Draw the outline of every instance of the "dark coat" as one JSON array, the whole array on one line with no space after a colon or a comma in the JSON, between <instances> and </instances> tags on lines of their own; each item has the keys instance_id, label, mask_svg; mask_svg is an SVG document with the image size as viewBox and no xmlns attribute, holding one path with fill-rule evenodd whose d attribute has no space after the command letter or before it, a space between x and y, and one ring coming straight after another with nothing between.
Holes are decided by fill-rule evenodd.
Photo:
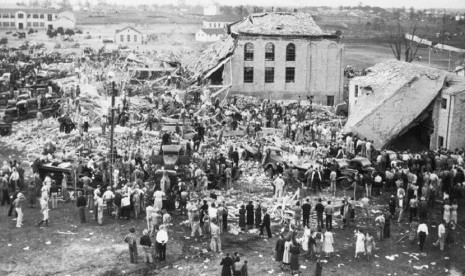
<instances>
[{"instance_id":1,"label":"dark coat","mask_svg":"<svg viewBox=\"0 0 465 276\"><path fill-rule=\"evenodd\" d=\"M239 212L239 227L244 228L246 225L246 219L245 217L246 213L246 209L240 209Z\"/></svg>"},{"instance_id":2,"label":"dark coat","mask_svg":"<svg viewBox=\"0 0 465 276\"><path fill-rule=\"evenodd\" d=\"M259 227L261 225L262 219L262 211L260 206L258 206L255 210L255 223L256 227Z\"/></svg>"},{"instance_id":3,"label":"dark coat","mask_svg":"<svg viewBox=\"0 0 465 276\"><path fill-rule=\"evenodd\" d=\"M283 258L283 256L285 248L285 241L283 239L279 239L276 241L275 252L275 261L280 262L282 262Z\"/></svg>"},{"instance_id":4,"label":"dark coat","mask_svg":"<svg viewBox=\"0 0 465 276\"><path fill-rule=\"evenodd\" d=\"M290 252L291 255L290 260L290 269L293 271L298 271L300 267L299 263L299 259L300 249L299 245L293 245L292 247L291 245Z\"/></svg>"},{"instance_id":5,"label":"dark coat","mask_svg":"<svg viewBox=\"0 0 465 276\"><path fill-rule=\"evenodd\" d=\"M223 258L220 264L221 265L223 266L221 276L231 276L232 274L232 267L234 263L232 259L230 257L227 257Z\"/></svg>"},{"instance_id":6,"label":"dark coat","mask_svg":"<svg viewBox=\"0 0 465 276\"><path fill-rule=\"evenodd\" d=\"M247 225L253 225L254 223L254 206L253 204L249 204L246 206L247 216Z\"/></svg>"}]
</instances>

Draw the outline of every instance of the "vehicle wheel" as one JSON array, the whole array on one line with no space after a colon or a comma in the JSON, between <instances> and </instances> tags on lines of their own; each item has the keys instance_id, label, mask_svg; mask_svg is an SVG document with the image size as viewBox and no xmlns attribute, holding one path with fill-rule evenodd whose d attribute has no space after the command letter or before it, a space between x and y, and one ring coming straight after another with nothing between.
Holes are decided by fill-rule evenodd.
<instances>
[{"instance_id":1,"label":"vehicle wheel","mask_svg":"<svg viewBox=\"0 0 465 276\"><path fill-rule=\"evenodd\" d=\"M340 181L340 185L342 189L347 190L351 187L351 185L348 179L345 178Z\"/></svg>"}]
</instances>

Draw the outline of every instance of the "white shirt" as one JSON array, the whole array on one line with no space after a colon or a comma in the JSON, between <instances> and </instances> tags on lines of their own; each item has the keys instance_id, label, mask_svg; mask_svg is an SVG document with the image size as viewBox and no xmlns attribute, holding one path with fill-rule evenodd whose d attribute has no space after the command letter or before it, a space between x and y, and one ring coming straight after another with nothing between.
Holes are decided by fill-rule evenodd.
<instances>
[{"instance_id":1,"label":"white shirt","mask_svg":"<svg viewBox=\"0 0 465 276\"><path fill-rule=\"evenodd\" d=\"M157 233L156 237L156 241L159 243L166 243L168 240L168 235L165 229L160 229Z\"/></svg>"},{"instance_id":2,"label":"white shirt","mask_svg":"<svg viewBox=\"0 0 465 276\"><path fill-rule=\"evenodd\" d=\"M110 190L108 190L104 192L103 197L102 195L103 200L109 200L114 198L114 193Z\"/></svg>"},{"instance_id":3,"label":"white shirt","mask_svg":"<svg viewBox=\"0 0 465 276\"><path fill-rule=\"evenodd\" d=\"M208 214L210 218L216 218L217 216L218 211L217 208L210 207L208 210Z\"/></svg>"},{"instance_id":4,"label":"white shirt","mask_svg":"<svg viewBox=\"0 0 465 276\"><path fill-rule=\"evenodd\" d=\"M417 233L424 232L425 232L427 236L428 234L428 229L426 224L425 223L421 223L423 224L420 224L418 228Z\"/></svg>"},{"instance_id":5,"label":"white shirt","mask_svg":"<svg viewBox=\"0 0 465 276\"><path fill-rule=\"evenodd\" d=\"M440 237L444 235L445 233L445 229L444 224L440 223L442 224L439 224L438 231L438 236Z\"/></svg>"},{"instance_id":6,"label":"white shirt","mask_svg":"<svg viewBox=\"0 0 465 276\"><path fill-rule=\"evenodd\" d=\"M162 199L165 194L164 192L160 191L156 191L154 194L154 198Z\"/></svg>"}]
</instances>

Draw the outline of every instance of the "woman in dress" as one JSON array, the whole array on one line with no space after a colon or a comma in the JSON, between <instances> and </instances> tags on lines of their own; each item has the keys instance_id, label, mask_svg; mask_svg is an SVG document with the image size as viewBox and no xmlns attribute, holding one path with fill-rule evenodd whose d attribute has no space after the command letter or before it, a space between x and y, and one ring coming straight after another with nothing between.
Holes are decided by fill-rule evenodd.
<instances>
[{"instance_id":1,"label":"woman in dress","mask_svg":"<svg viewBox=\"0 0 465 276\"><path fill-rule=\"evenodd\" d=\"M283 263L284 268L285 267L289 265L290 265L290 250L292 243L291 239L287 239L284 245Z\"/></svg>"},{"instance_id":2,"label":"woman in dress","mask_svg":"<svg viewBox=\"0 0 465 276\"><path fill-rule=\"evenodd\" d=\"M302 239L301 238L301 243L303 251L309 251L309 241L311 233L310 229L306 226L305 227Z\"/></svg>"},{"instance_id":3,"label":"woman in dress","mask_svg":"<svg viewBox=\"0 0 465 276\"><path fill-rule=\"evenodd\" d=\"M355 258L358 258L358 254L361 253L365 253L365 236L361 230L357 230L355 235L356 237L356 245L355 254Z\"/></svg>"},{"instance_id":4,"label":"woman in dress","mask_svg":"<svg viewBox=\"0 0 465 276\"><path fill-rule=\"evenodd\" d=\"M455 225L457 222L457 213L458 205L456 200L454 200L451 206L451 212L450 219L451 223L453 221L454 223L453 230L455 230Z\"/></svg>"},{"instance_id":5,"label":"woman in dress","mask_svg":"<svg viewBox=\"0 0 465 276\"><path fill-rule=\"evenodd\" d=\"M291 257L290 258L290 266L291 272L293 275L298 274L299 269L300 267L299 263L300 245L300 244L296 242L292 244L290 250Z\"/></svg>"},{"instance_id":6,"label":"woman in dress","mask_svg":"<svg viewBox=\"0 0 465 276\"><path fill-rule=\"evenodd\" d=\"M447 225L450 222L451 218L451 205L449 204L449 200L446 200L444 205L443 208L443 218L445 221Z\"/></svg>"},{"instance_id":7,"label":"woman in dress","mask_svg":"<svg viewBox=\"0 0 465 276\"><path fill-rule=\"evenodd\" d=\"M333 243L334 243L333 234L330 230L328 230L324 233L323 240L323 252L327 253L326 254L326 257L329 258L331 253L335 251L334 250Z\"/></svg>"},{"instance_id":8,"label":"woman in dress","mask_svg":"<svg viewBox=\"0 0 465 276\"><path fill-rule=\"evenodd\" d=\"M365 243L367 259L369 260L371 256L373 248L375 247L375 241L373 236L368 232L367 233L365 239Z\"/></svg>"},{"instance_id":9,"label":"woman in dress","mask_svg":"<svg viewBox=\"0 0 465 276\"><path fill-rule=\"evenodd\" d=\"M314 245L314 251L316 256L319 257L322 250L323 240L323 234L320 232L315 232L313 237Z\"/></svg>"},{"instance_id":10,"label":"woman in dress","mask_svg":"<svg viewBox=\"0 0 465 276\"><path fill-rule=\"evenodd\" d=\"M241 205L241 209L239 211L239 227L240 227L242 231L244 231L246 226L246 214L245 205Z\"/></svg>"}]
</instances>

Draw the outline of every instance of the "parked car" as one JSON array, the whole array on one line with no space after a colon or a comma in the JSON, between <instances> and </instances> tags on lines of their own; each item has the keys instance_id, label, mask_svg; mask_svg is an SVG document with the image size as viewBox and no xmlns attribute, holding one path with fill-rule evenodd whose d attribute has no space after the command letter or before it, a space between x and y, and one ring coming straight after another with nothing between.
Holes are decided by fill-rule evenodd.
<instances>
[{"instance_id":1,"label":"parked car","mask_svg":"<svg viewBox=\"0 0 465 276\"><path fill-rule=\"evenodd\" d=\"M371 161L366 158L362 157L356 157L348 161L349 167L355 169L360 173L364 174L369 173L373 173L374 169L375 170L373 166L372 165Z\"/></svg>"}]
</instances>

